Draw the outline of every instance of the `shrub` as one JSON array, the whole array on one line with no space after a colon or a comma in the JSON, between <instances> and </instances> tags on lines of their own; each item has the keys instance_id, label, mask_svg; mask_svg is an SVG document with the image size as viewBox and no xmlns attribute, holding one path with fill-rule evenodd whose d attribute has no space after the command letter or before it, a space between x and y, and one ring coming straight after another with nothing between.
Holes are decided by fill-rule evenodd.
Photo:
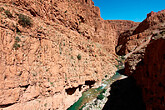
<instances>
[{"instance_id":1,"label":"shrub","mask_svg":"<svg viewBox=\"0 0 165 110\"><path fill-rule=\"evenodd\" d=\"M119 69L119 65L115 65L117 69Z\"/></svg>"},{"instance_id":2,"label":"shrub","mask_svg":"<svg viewBox=\"0 0 165 110\"><path fill-rule=\"evenodd\" d=\"M9 10L5 10L5 12L4 12L7 16L8 18L12 18L12 15L10 11Z\"/></svg>"},{"instance_id":3,"label":"shrub","mask_svg":"<svg viewBox=\"0 0 165 110\"><path fill-rule=\"evenodd\" d=\"M50 82L50 83L54 88L54 86L53 82Z\"/></svg>"},{"instance_id":4,"label":"shrub","mask_svg":"<svg viewBox=\"0 0 165 110\"><path fill-rule=\"evenodd\" d=\"M0 12L4 11L4 8L2 7L0 7Z\"/></svg>"},{"instance_id":5,"label":"shrub","mask_svg":"<svg viewBox=\"0 0 165 110\"><path fill-rule=\"evenodd\" d=\"M81 56L82 55L78 54L77 59L80 60L81 60Z\"/></svg>"},{"instance_id":6,"label":"shrub","mask_svg":"<svg viewBox=\"0 0 165 110\"><path fill-rule=\"evenodd\" d=\"M103 89L102 93L105 93L106 91L106 89Z\"/></svg>"},{"instance_id":7,"label":"shrub","mask_svg":"<svg viewBox=\"0 0 165 110\"><path fill-rule=\"evenodd\" d=\"M19 45L16 41L13 46L14 49L15 47L16 51L19 47L20 49L20 43Z\"/></svg>"},{"instance_id":8,"label":"shrub","mask_svg":"<svg viewBox=\"0 0 165 110\"><path fill-rule=\"evenodd\" d=\"M47 104L47 103L45 103L44 105L46 108Z\"/></svg>"},{"instance_id":9,"label":"shrub","mask_svg":"<svg viewBox=\"0 0 165 110\"><path fill-rule=\"evenodd\" d=\"M25 15L21 14L19 14L19 18L18 23L24 27L30 26L29 27L33 24L32 23L31 18Z\"/></svg>"},{"instance_id":10,"label":"shrub","mask_svg":"<svg viewBox=\"0 0 165 110\"><path fill-rule=\"evenodd\" d=\"M20 49L20 44L17 43L21 41L19 37L16 37L15 40L15 44L14 42L13 48L17 50L19 47Z\"/></svg>"},{"instance_id":11,"label":"shrub","mask_svg":"<svg viewBox=\"0 0 165 110\"><path fill-rule=\"evenodd\" d=\"M120 59L125 60L125 57L123 56L120 57L122 58Z\"/></svg>"},{"instance_id":12,"label":"shrub","mask_svg":"<svg viewBox=\"0 0 165 110\"><path fill-rule=\"evenodd\" d=\"M16 37L15 40L16 42L20 42L21 41L19 37Z\"/></svg>"},{"instance_id":13,"label":"shrub","mask_svg":"<svg viewBox=\"0 0 165 110\"><path fill-rule=\"evenodd\" d=\"M67 9L66 11L63 13L67 13Z\"/></svg>"},{"instance_id":14,"label":"shrub","mask_svg":"<svg viewBox=\"0 0 165 110\"><path fill-rule=\"evenodd\" d=\"M18 35L21 35L21 32L17 32Z\"/></svg>"},{"instance_id":15,"label":"shrub","mask_svg":"<svg viewBox=\"0 0 165 110\"><path fill-rule=\"evenodd\" d=\"M71 59L74 59L72 55L71 54Z\"/></svg>"},{"instance_id":16,"label":"shrub","mask_svg":"<svg viewBox=\"0 0 165 110\"><path fill-rule=\"evenodd\" d=\"M104 99L105 96L104 96L102 92L101 94L97 96L97 99L101 100Z\"/></svg>"}]
</instances>

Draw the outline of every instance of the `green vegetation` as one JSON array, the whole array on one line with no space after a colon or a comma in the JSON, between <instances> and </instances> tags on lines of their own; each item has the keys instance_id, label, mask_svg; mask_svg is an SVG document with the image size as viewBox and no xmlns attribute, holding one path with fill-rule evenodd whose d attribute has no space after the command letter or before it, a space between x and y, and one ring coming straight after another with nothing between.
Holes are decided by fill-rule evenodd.
<instances>
[{"instance_id":1,"label":"green vegetation","mask_svg":"<svg viewBox=\"0 0 165 110\"><path fill-rule=\"evenodd\" d=\"M101 94L97 96L97 99L101 100L104 99L105 96L103 95L106 91L106 89L102 89L104 90L100 93Z\"/></svg>"},{"instance_id":2,"label":"green vegetation","mask_svg":"<svg viewBox=\"0 0 165 110\"><path fill-rule=\"evenodd\" d=\"M112 83L121 77L121 76L117 71L116 74L109 79L104 81L104 82L101 83L105 85L106 86L100 86L97 88L92 88L84 92L83 93L82 95L77 102L76 102L71 106L66 110L80 110L78 109L82 110L86 105L86 104L96 98L99 100L101 100L106 96L102 95L106 92L107 89L106 89L109 85L110 84Z\"/></svg>"},{"instance_id":3,"label":"green vegetation","mask_svg":"<svg viewBox=\"0 0 165 110\"><path fill-rule=\"evenodd\" d=\"M16 42L20 42L21 41L19 37L17 36L15 39Z\"/></svg>"},{"instance_id":4,"label":"green vegetation","mask_svg":"<svg viewBox=\"0 0 165 110\"><path fill-rule=\"evenodd\" d=\"M121 60L125 60L125 57L124 56L120 56L121 58Z\"/></svg>"},{"instance_id":5,"label":"green vegetation","mask_svg":"<svg viewBox=\"0 0 165 110\"><path fill-rule=\"evenodd\" d=\"M101 100L104 99L105 96L104 96L102 92L101 94L97 96L97 99Z\"/></svg>"},{"instance_id":6,"label":"green vegetation","mask_svg":"<svg viewBox=\"0 0 165 110\"><path fill-rule=\"evenodd\" d=\"M101 92L104 93L105 93L107 89L105 89Z\"/></svg>"},{"instance_id":7,"label":"green vegetation","mask_svg":"<svg viewBox=\"0 0 165 110\"><path fill-rule=\"evenodd\" d=\"M81 60L81 55L79 53L77 56L78 61L79 60Z\"/></svg>"},{"instance_id":8,"label":"green vegetation","mask_svg":"<svg viewBox=\"0 0 165 110\"><path fill-rule=\"evenodd\" d=\"M46 69L46 71L47 73L49 69Z\"/></svg>"},{"instance_id":9,"label":"green vegetation","mask_svg":"<svg viewBox=\"0 0 165 110\"><path fill-rule=\"evenodd\" d=\"M72 55L71 54L71 59L74 59Z\"/></svg>"},{"instance_id":10,"label":"green vegetation","mask_svg":"<svg viewBox=\"0 0 165 110\"><path fill-rule=\"evenodd\" d=\"M16 37L15 39L15 43L14 43L13 47L16 51L19 47L20 49L20 44L17 43L21 41L19 37Z\"/></svg>"},{"instance_id":11,"label":"green vegetation","mask_svg":"<svg viewBox=\"0 0 165 110\"><path fill-rule=\"evenodd\" d=\"M60 54L62 54L62 50L61 46L62 44L60 42L59 47Z\"/></svg>"},{"instance_id":12,"label":"green vegetation","mask_svg":"<svg viewBox=\"0 0 165 110\"><path fill-rule=\"evenodd\" d=\"M19 47L20 49L20 43L19 45L16 41L13 46L13 48L17 50Z\"/></svg>"},{"instance_id":13,"label":"green vegetation","mask_svg":"<svg viewBox=\"0 0 165 110\"><path fill-rule=\"evenodd\" d=\"M47 107L47 103L45 103L44 106Z\"/></svg>"},{"instance_id":14,"label":"green vegetation","mask_svg":"<svg viewBox=\"0 0 165 110\"><path fill-rule=\"evenodd\" d=\"M5 12L4 12L7 16L8 18L12 18L13 17L10 11L9 10L5 10Z\"/></svg>"},{"instance_id":15,"label":"green vegetation","mask_svg":"<svg viewBox=\"0 0 165 110\"><path fill-rule=\"evenodd\" d=\"M54 86L53 82L50 82L51 86L53 86L54 88Z\"/></svg>"},{"instance_id":16,"label":"green vegetation","mask_svg":"<svg viewBox=\"0 0 165 110\"><path fill-rule=\"evenodd\" d=\"M63 13L67 13L67 9L66 11Z\"/></svg>"},{"instance_id":17,"label":"green vegetation","mask_svg":"<svg viewBox=\"0 0 165 110\"><path fill-rule=\"evenodd\" d=\"M2 7L0 7L0 12L4 11L4 8Z\"/></svg>"},{"instance_id":18,"label":"green vegetation","mask_svg":"<svg viewBox=\"0 0 165 110\"><path fill-rule=\"evenodd\" d=\"M21 32L17 32L18 35L21 35Z\"/></svg>"},{"instance_id":19,"label":"green vegetation","mask_svg":"<svg viewBox=\"0 0 165 110\"><path fill-rule=\"evenodd\" d=\"M18 23L24 27L30 26L28 27L32 26L32 23L31 18L25 15L21 14L19 14L19 18Z\"/></svg>"},{"instance_id":20,"label":"green vegetation","mask_svg":"<svg viewBox=\"0 0 165 110\"><path fill-rule=\"evenodd\" d=\"M14 2L11 3L14 5L16 5L16 3Z\"/></svg>"},{"instance_id":21,"label":"green vegetation","mask_svg":"<svg viewBox=\"0 0 165 110\"><path fill-rule=\"evenodd\" d=\"M119 69L119 65L115 65L117 69Z\"/></svg>"}]
</instances>

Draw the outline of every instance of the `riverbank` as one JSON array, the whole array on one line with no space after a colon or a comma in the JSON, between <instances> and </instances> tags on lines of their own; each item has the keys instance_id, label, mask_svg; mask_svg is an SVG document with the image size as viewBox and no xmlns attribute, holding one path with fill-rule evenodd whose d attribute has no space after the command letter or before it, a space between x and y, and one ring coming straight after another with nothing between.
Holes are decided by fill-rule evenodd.
<instances>
[{"instance_id":1,"label":"riverbank","mask_svg":"<svg viewBox=\"0 0 165 110\"><path fill-rule=\"evenodd\" d=\"M110 85L109 85L105 92L106 93L101 94L102 96L101 98L101 96L96 98L90 102L84 105L86 106L81 109L83 110L102 110L108 100L109 95L110 97L110 92L109 92L111 89ZM117 80L121 80L127 78L127 76L121 75L121 78Z\"/></svg>"},{"instance_id":2,"label":"riverbank","mask_svg":"<svg viewBox=\"0 0 165 110\"><path fill-rule=\"evenodd\" d=\"M126 76L122 75L120 75L117 71L116 74L112 76L112 77L105 80L103 79L101 86L100 86L97 88L92 88L84 92L77 102L72 105L72 106L67 109L68 110L79 110L79 109L83 110L90 109L88 110L93 109L99 109L103 108L104 104L106 103L107 99L106 97L110 96L109 95L108 91L111 89L109 88L112 83L118 80L120 80L124 78L126 78Z\"/></svg>"}]
</instances>

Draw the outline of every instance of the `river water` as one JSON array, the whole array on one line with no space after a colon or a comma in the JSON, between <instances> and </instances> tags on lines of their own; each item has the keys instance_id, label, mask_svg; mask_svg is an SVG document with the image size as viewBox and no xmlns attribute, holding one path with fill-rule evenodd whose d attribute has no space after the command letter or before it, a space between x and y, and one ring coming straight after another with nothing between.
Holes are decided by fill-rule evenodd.
<instances>
[{"instance_id":1,"label":"river water","mask_svg":"<svg viewBox=\"0 0 165 110\"><path fill-rule=\"evenodd\" d=\"M97 88L91 88L86 91L82 93L82 95L77 102L76 102L66 110L81 110L85 104L89 102L98 97L98 95L99 95L105 91L108 87L110 87L111 84L116 81L121 79L122 77L123 79L123 75L122 75L117 72L112 76L112 77L108 79L103 81L101 85L102 86L100 86ZM118 70L121 69L125 68L124 67L124 64L122 63L123 61L116 60L118 61L118 65L117 66Z\"/></svg>"},{"instance_id":2,"label":"river water","mask_svg":"<svg viewBox=\"0 0 165 110\"><path fill-rule=\"evenodd\" d=\"M124 75L120 75L117 71L115 75L114 75L109 79L103 81L101 85L102 86L100 86L97 88L92 88L82 93L82 95L77 102L75 102L72 106L67 109L68 110L80 110L84 105L85 104L91 101L96 98L97 98L98 94L99 95L104 91L114 82L122 78L123 76Z\"/></svg>"}]
</instances>

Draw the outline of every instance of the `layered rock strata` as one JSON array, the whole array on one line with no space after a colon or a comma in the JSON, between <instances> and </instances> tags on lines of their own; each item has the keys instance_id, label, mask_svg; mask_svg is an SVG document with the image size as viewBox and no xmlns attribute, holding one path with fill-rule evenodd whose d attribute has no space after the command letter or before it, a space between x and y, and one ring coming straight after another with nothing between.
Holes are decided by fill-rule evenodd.
<instances>
[{"instance_id":1,"label":"layered rock strata","mask_svg":"<svg viewBox=\"0 0 165 110\"><path fill-rule=\"evenodd\" d=\"M85 81L92 81L99 82L106 75L112 75L117 70L114 66L116 56L115 51L116 40L120 30L124 31L138 24L130 21L115 21L117 23L112 23L113 21L104 21L100 16L100 11L98 7L95 7L92 0L4 0L0 2L0 60L0 108L7 109L25 110L42 109L55 109L64 110L74 103L80 96L82 91L88 88L88 85L85 85ZM126 24L122 27L120 26Z\"/></svg>"}]
</instances>

